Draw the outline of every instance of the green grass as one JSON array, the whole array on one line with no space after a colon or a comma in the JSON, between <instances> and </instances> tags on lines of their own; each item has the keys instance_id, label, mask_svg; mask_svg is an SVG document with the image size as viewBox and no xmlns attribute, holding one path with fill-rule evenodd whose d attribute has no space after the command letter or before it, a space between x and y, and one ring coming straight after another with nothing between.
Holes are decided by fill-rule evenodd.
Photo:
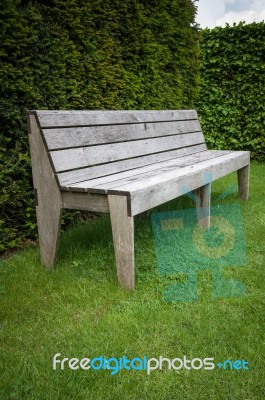
<instances>
[{"instance_id":1,"label":"green grass","mask_svg":"<svg viewBox=\"0 0 265 400\"><path fill-rule=\"evenodd\" d=\"M240 202L243 214L248 264L242 267L225 268L225 276L242 281L248 289L245 297L213 299L211 293L211 271L199 271L199 301L190 303L168 303L163 300L163 292L166 285L183 280L183 276L165 277L157 275L150 215L146 218L136 217L135 247L136 255L136 292L128 292L117 285L109 216L105 215L86 224L77 226L62 234L56 269L50 272L40 266L38 250L32 247L14 255L0 264L0 294L1 298L0 355L1 382L0 399L63 399L214 399L259 400L265 398L264 361L264 314L265 305L264 296L264 227L265 165L252 162L250 196L247 202ZM121 371L111 376L110 371L52 370L52 358L55 353L61 353L63 357L92 358L103 354L106 358L125 355L129 358L162 356L172 359L178 357L198 358L214 357L215 361L243 359L249 361L249 370L234 371L215 369L211 371L197 370L172 370L152 371L149 377L145 371ZM212 198L214 203L220 194L236 181L236 174L231 175L214 183ZM156 210L166 210L192 207L192 199L182 197ZM237 193L231 193L220 204L234 203L238 201Z\"/></svg>"}]
</instances>

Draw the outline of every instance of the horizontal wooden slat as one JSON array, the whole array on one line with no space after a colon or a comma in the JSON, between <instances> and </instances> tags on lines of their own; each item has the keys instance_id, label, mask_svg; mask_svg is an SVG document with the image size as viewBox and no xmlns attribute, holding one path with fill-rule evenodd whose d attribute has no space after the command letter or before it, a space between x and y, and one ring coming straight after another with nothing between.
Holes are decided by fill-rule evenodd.
<instances>
[{"instance_id":1,"label":"horizontal wooden slat","mask_svg":"<svg viewBox=\"0 0 265 400\"><path fill-rule=\"evenodd\" d=\"M155 110L146 111L134 110L123 111L116 110L114 111L94 110L89 111L85 110L81 111L73 110L36 110L36 114L39 120L40 126L43 128L67 126L78 126L101 125L105 125L129 123L135 123L159 121L184 120L189 119L197 119L197 114L195 110L163 110L159 111Z\"/></svg>"},{"instance_id":2,"label":"horizontal wooden slat","mask_svg":"<svg viewBox=\"0 0 265 400\"><path fill-rule=\"evenodd\" d=\"M108 203L107 196L98 194L83 193L75 192L62 192L62 200L64 208L82 210L94 211L99 212L109 212L109 207Z\"/></svg>"},{"instance_id":3,"label":"horizontal wooden slat","mask_svg":"<svg viewBox=\"0 0 265 400\"><path fill-rule=\"evenodd\" d=\"M204 138L202 132L195 132L197 133L184 134L155 138L131 141L127 143L120 143L92 146L81 148L77 148L55 151L51 151L50 153L56 172L78 168L98 164L106 163L123 159L165 151L202 143L204 142Z\"/></svg>"},{"instance_id":4,"label":"horizontal wooden slat","mask_svg":"<svg viewBox=\"0 0 265 400\"><path fill-rule=\"evenodd\" d=\"M140 182L129 184L116 188L122 192L129 191L131 200L131 215L135 215L166 202L206 184L208 181L212 181L220 178L249 164L249 152L243 152L239 151L233 153L197 164L196 167L189 166L177 171L171 171L146 180L144 179ZM113 191L113 194L117 192Z\"/></svg>"},{"instance_id":5,"label":"horizontal wooden slat","mask_svg":"<svg viewBox=\"0 0 265 400\"><path fill-rule=\"evenodd\" d=\"M210 172L210 168L214 165L225 164L226 161L236 160L241 158L245 156L245 152L240 151L236 152L231 151L227 154L208 160L181 168L177 170L161 171L160 174L152 174L152 176L145 174L138 180L133 179L123 182L119 182L115 188L115 189L130 192L140 191L148 187L155 185L160 185L161 183L169 181L172 177L174 179L185 174L196 170L201 171L205 168Z\"/></svg>"},{"instance_id":6,"label":"horizontal wooden slat","mask_svg":"<svg viewBox=\"0 0 265 400\"><path fill-rule=\"evenodd\" d=\"M74 184L69 187L69 190L72 190L76 188L91 189L96 189L103 190L106 194L109 190L121 185L122 185L136 181L141 181L143 178L148 179L148 178L169 170L176 170L190 165L194 165L200 162L212 159L213 158L220 157L226 154L231 153L231 151L206 150L206 151L190 155L184 157L161 162L130 170L123 172L102 177L96 179L92 179L87 181Z\"/></svg>"},{"instance_id":7,"label":"horizontal wooden slat","mask_svg":"<svg viewBox=\"0 0 265 400\"><path fill-rule=\"evenodd\" d=\"M109 143L162 136L176 134L196 132L201 130L200 124L198 120L187 120L185 121L176 121L151 123L129 124L102 126L84 127L58 128L52 129L43 129L43 133L46 140L48 149L50 150L75 147L81 147L98 144Z\"/></svg>"},{"instance_id":8,"label":"horizontal wooden slat","mask_svg":"<svg viewBox=\"0 0 265 400\"><path fill-rule=\"evenodd\" d=\"M187 147L175 150L159 153L149 155L120 161L113 162L106 164L95 166L60 173L56 174L61 186L65 188L74 183L83 181L89 179L95 178L124 171L155 163L175 158L182 157L189 154L192 154L206 150L206 146L205 143L197 145L191 147Z\"/></svg>"}]
</instances>

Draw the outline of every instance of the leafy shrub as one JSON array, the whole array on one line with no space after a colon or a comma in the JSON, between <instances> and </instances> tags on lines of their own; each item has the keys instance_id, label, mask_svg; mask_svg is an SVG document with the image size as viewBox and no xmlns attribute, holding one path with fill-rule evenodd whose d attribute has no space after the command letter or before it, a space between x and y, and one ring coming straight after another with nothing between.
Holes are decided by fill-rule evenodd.
<instances>
[{"instance_id":1,"label":"leafy shrub","mask_svg":"<svg viewBox=\"0 0 265 400\"><path fill-rule=\"evenodd\" d=\"M0 5L1 40L0 45L0 77L1 81L0 112L0 216L0 251L14 247L27 238L36 238L36 226L26 122L26 109L149 109L186 108L192 107L197 94L198 68L198 31L193 25L196 9L192 0L134 0L130 1L118 0L60 0L36 1L4 0Z\"/></svg>"},{"instance_id":2,"label":"leafy shrub","mask_svg":"<svg viewBox=\"0 0 265 400\"><path fill-rule=\"evenodd\" d=\"M201 73L201 84L199 100L197 104L203 130L210 148L242 150L250 150L252 158L261 159L265 157L265 111L264 107L265 99L265 23L254 23L247 25L240 23L236 25L223 28L218 27L211 30L207 29L201 32L201 56L202 60Z\"/></svg>"}]
</instances>

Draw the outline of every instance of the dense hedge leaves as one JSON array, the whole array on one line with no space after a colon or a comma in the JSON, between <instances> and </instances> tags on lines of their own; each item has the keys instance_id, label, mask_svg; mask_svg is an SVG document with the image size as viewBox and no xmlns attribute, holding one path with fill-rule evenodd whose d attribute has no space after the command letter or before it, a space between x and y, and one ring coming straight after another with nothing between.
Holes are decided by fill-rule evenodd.
<instances>
[{"instance_id":1,"label":"dense hedge leaves","mask_svg":"<svg viewBox=\"0 0 265 400\"><path fill-rule=\"evenodd\" d=\"M252 157L258 159L265 159L265 39L265 23L253 23L248 25L240 24L232 27L218 28L202 31L201 52L202 59L201 80L201 86L198 107L203 129L208 143L211 148L222 149L251 150Z\"/></svg>"},{"instance_id":2,"label":"dense hedge leaves","mask_svg":"<svg viewBox=\"0 0 265 400\"><path fill-rule=\"evenodd\" d=\"M196 9L192 0L58 0L36 1L4 0L0 5L1 38L0 45L0 77L1 81L0 116L0 250L14 247L23 239L36 237L36 226L27 138L26 109L150 109L185 108L194 107L194 100L197 94L198 68L198 31L193 25Z\"/></svg>"}]
</instances>

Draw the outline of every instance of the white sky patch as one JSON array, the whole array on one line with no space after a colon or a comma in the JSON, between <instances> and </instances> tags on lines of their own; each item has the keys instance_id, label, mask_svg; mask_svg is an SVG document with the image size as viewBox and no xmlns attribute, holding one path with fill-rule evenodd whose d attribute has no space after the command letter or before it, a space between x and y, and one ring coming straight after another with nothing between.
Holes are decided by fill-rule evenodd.
<instances>
[{"instance_id":1,"label":"white sky patch","mask_svg":"<svg viewBox=\"0 0 265 400\"><path fill-rule=\"evenodd\" d=\"M223 17L217 19L216 21L216 25L219 26L225 26L226 23L229 23L229 25L233 25L233 23L238 23L241 21L245 21L246 23L259 22L265 20L265 9L260 12L252 10L245 11L239 12L230 12L226 13Z\"/></svg>"},{"instance_id":2,"label":"white sky patch","mask_svg":"<svg viewBox=\"0 0 265 400\"><path fill-rule=\"evenodd\" d=\"M196 20L201 26L203 28L209 27L210 28L215 26L216 25L216 21L217 19L222 17L225 13L225 3L223 0L219 1L205 0L199 0L196 4L198 8L197 16Z\"/></svg>"},{"instance_id":3,"label":"white sky patch","mask_svg":"<svg viewBox=\"0 0 265 400\"><path fill-rule=\"evenodd\" d=\"M209 0L200 0L196 3L198 10L196 21L200 24L201 28L205 28L207 27L212 28L216 26L224 26L228 22L231 26L234 22L237 23L244 20L246 23L259 22L265 20L265 0L215 0L217 1Z\"/></svg>"}]
</instances>

